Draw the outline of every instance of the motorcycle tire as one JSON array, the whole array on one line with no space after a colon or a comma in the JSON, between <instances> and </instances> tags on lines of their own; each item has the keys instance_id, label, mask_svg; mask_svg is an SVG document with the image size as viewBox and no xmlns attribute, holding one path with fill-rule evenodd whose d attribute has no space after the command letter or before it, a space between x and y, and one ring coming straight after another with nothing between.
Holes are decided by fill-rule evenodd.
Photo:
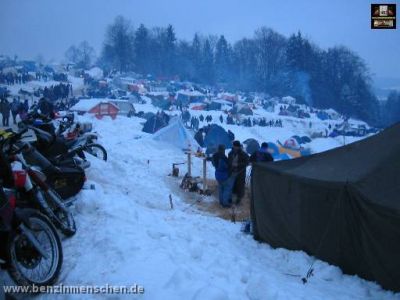
<instances>
[{"instance_id":1,"label":"motorcycle tire","mask_svg":"<svg viewBox=\"0 0 400 300\"><path fill-rule=\"evenodd\" d=\"M107 161L107 152L104 147L99 144L93 143L94 144L89 144L85 146L85 150L84 151L89 154L105 161Z\"/></svg>"},{"instance_id":2,"label":"motorcycle tire","mask_svg":"<svg viewBox=\"0 0 400 300\"><path fill-rule=\"evenodd\" d=\"M29 228L27 227L36 238L43 245L46 240L49 247L42 247L48 249L52 253L48 253L51 261L44 273L39 275L44 278L33 278L34 272L31 270L38 267L38 270L45 270L38 265L47 259L42 256L38 252L30 243L23 231L19 231L11 237L7 248L8 252L9 260L7 271L16 284L20 286L48 286L52 285L57 281L63 262L63 254L61 241L56 229L48 217L36 210L30 209L25 209L29 214ZM25 273L23 269L27 270Z\"/></svg>"}]
</instances>

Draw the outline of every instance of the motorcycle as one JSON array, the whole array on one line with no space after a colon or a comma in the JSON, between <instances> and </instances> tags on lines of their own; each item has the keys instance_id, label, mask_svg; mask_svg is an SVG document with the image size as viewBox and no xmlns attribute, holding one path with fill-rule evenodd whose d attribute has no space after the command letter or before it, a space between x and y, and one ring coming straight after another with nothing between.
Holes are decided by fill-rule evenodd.
<instances>
[{"instance_id":1,"label":"motorcycle","mask_svg":"<svg viewBox=\"0 0 400 300\"><path fill-rule=\"evenodd\" d=\"M33 207L38 209L51 219L54 225L66 236L73 236L76 232L76 225L72 214L68 209L62 199L55 190L51 188L47 182L45 174L38 169L28 164L24 158L23 154L28 146L28 143L17 142L14 135L14 138L6 139L7 143L1 143L1 151L7 154L14 159L14 162L18 161L21 165L23 167L19 169L15 168L11 171L14 177L15 186L20 196L19 205L26 207ZM20 136L25 132L23 131L15 136Z\"/></svg>"},{"instance_id":2,"label":"motorcycle","mask_svg":"<svg viewBox=\"0 0 400 300\"><path fill-rule=\"evenodd\" d=\"M77 156L86 163L86 158L85 153L89 154L105 161L107 161L107 152L104 147L97 143L97 134L90 132L83 132L80 127L79 123L76 124L73 130L69 131L74 123L73 122L73 115L67 115L60 123L57 130L55 128L52 122L46 119L40 119L41 115L31 115L24 123L35 132L38 140L35 145L38 150L56 164L72 159Z\"/></svg>"},{"instance_id":3,"label":"motorcycle","mask_svg":"<svg viewBox=\"0 0 400 300\"><path fill-rule=\"evenodd\" d=\"M5 189L0 185L0 267L6 270L17 285L22 286L46 286L54 284L59 276L63 260L63 252L60 238L55 228L49 219L37 210L29 209L23 209L16 207L15 191L11 189Z\"/></svg>"}]
</instances>

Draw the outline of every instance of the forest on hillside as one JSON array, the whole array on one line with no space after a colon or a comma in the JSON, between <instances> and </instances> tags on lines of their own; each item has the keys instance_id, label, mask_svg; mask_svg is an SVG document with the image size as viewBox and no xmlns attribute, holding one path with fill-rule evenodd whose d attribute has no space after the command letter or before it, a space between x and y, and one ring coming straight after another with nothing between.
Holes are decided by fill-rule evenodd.
<instances>
[{"instance_id":1,"label":"forest on hillside","mask_svg":"<svg viewBox=\"0 0 400 300\"><path fill-rule=\"evenodd\" d=\"M175 78L223 88L227 90L249 92L263 92L273 96L293 95L298 101L320 108L333 108L345 115L362 119L373 125L387 125L398 117L392 114L400 108L400 98L398 94L392 94L390 103L381 106L371 87L371 78L365 61L350 49L344 46L337 46L323 50L299 32L287 37L267 27L256 29L252 37L241 39L231 44L223 35L218 36L194 34L192 40L177 39L173 26L148 28L142 23L138 28L134 28L131 21L119 15L107 28L102 49L97 63L106 70L131 71L142 74L150 74L156 77L167 78ZM78 46L72 46L65 52L68 60L85 67L92 63L93 49L85 41Z\"/></svg>"}]
</instances>

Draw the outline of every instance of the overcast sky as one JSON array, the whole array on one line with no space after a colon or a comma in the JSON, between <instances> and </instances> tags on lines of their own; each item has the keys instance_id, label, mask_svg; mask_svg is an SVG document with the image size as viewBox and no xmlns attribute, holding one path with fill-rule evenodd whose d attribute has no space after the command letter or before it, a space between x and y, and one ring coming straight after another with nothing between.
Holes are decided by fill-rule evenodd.
<instances>
[{"instance_id":1,"label":"overcast sky","mask_svg":"<svg viewBox=\"0 0 400 300\"><path fill-rule=\"evenodd\" d=\"M192 39L194 32L206 34L224 34L231 43L243 37L251 37L255 29L261 26L268 26L287 36L300 30L315 43L324 48L340 44L345 45L357 52L366 60L372 73L382 77L400 77L400 30L370 30L370 2L365 0L206 0L36 0L0 0L0 54L17 55L22 58L34 58L41 53L45 59L62 59L67 48L71 45L86 39L99 53L103 40L106 26L119 14L131 19L136 28L142 22L148 27L172 24L175 28L178 38ZM399 11L400 2L397 1Z\"/></svg>"}]
</instances>

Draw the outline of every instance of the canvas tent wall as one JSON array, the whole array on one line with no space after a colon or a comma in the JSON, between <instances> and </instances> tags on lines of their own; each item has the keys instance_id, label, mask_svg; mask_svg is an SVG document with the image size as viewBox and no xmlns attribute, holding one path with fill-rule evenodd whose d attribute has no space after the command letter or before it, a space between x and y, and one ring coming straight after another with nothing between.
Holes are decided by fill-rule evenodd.
<instances>
[{"instance_id":1,"label":"canvas tent wall","mask_svg":"<svg viewBox=\"0 0 400 300\"><path fill-rule=\"evenodd\" d=\"M400 175L400 123L380 133L367 139L322 153L297 159L268 164L257 164L253 165L251 212L256 238L267 242L272 246L304 251L341 268L345 273L358 275L366 279L378 282L382 287L400 292Z\"/></svg>"},{"instance_id":2,"label":"canvas tent wall","mask_svg":"<svg viewBox=\"0 0 400 300\"><path fill-rule=\"evenodd\" d=\"M162 128L168 125L165 119L160 116L154 115L147 120L144 125L142 131L148 133L154 133L161 129Z\"/></svg>"},{"instance_id":3,"label":"canvas tent wall","mask_svg":"<svg viewBox=\"0 0 400 300\"><path fill-rule=\"evenodd\" d=\"M242 143L245 145L245 151L250 155L251 155L260 149L260 145L257 140L251 138L246 140Z\"/></svg>"},{"instance_id":4,"label":"canvas tent wall","mask_svg":"<svg viewBox=\"0 0 400 300\"><path fill-rule=\"evenodd\" d=\"M196 150L200 147L196 141L190 133L185 127L181 119L177 117L170 121L169 125L161 129L156 133L154 134L153 138L154 140L163 141L171 144L179 148L184 150L189 149Z\"/></svg>"},{"instance_id":5,"label":"canvas tent wall","mask_svg":"<svg viewBox=\"0 0 400 300\"><path fill-rule=\"evenodd\" d=\"M231 141L227 132L225 129L218 125L214 124L211 124L209 128L204 139L204 145L207 149L210 148L214 148L219 147L217 146L221 144L223 145L228 149L232 147L232 141Z\"/></svg>"}]
</instances>

